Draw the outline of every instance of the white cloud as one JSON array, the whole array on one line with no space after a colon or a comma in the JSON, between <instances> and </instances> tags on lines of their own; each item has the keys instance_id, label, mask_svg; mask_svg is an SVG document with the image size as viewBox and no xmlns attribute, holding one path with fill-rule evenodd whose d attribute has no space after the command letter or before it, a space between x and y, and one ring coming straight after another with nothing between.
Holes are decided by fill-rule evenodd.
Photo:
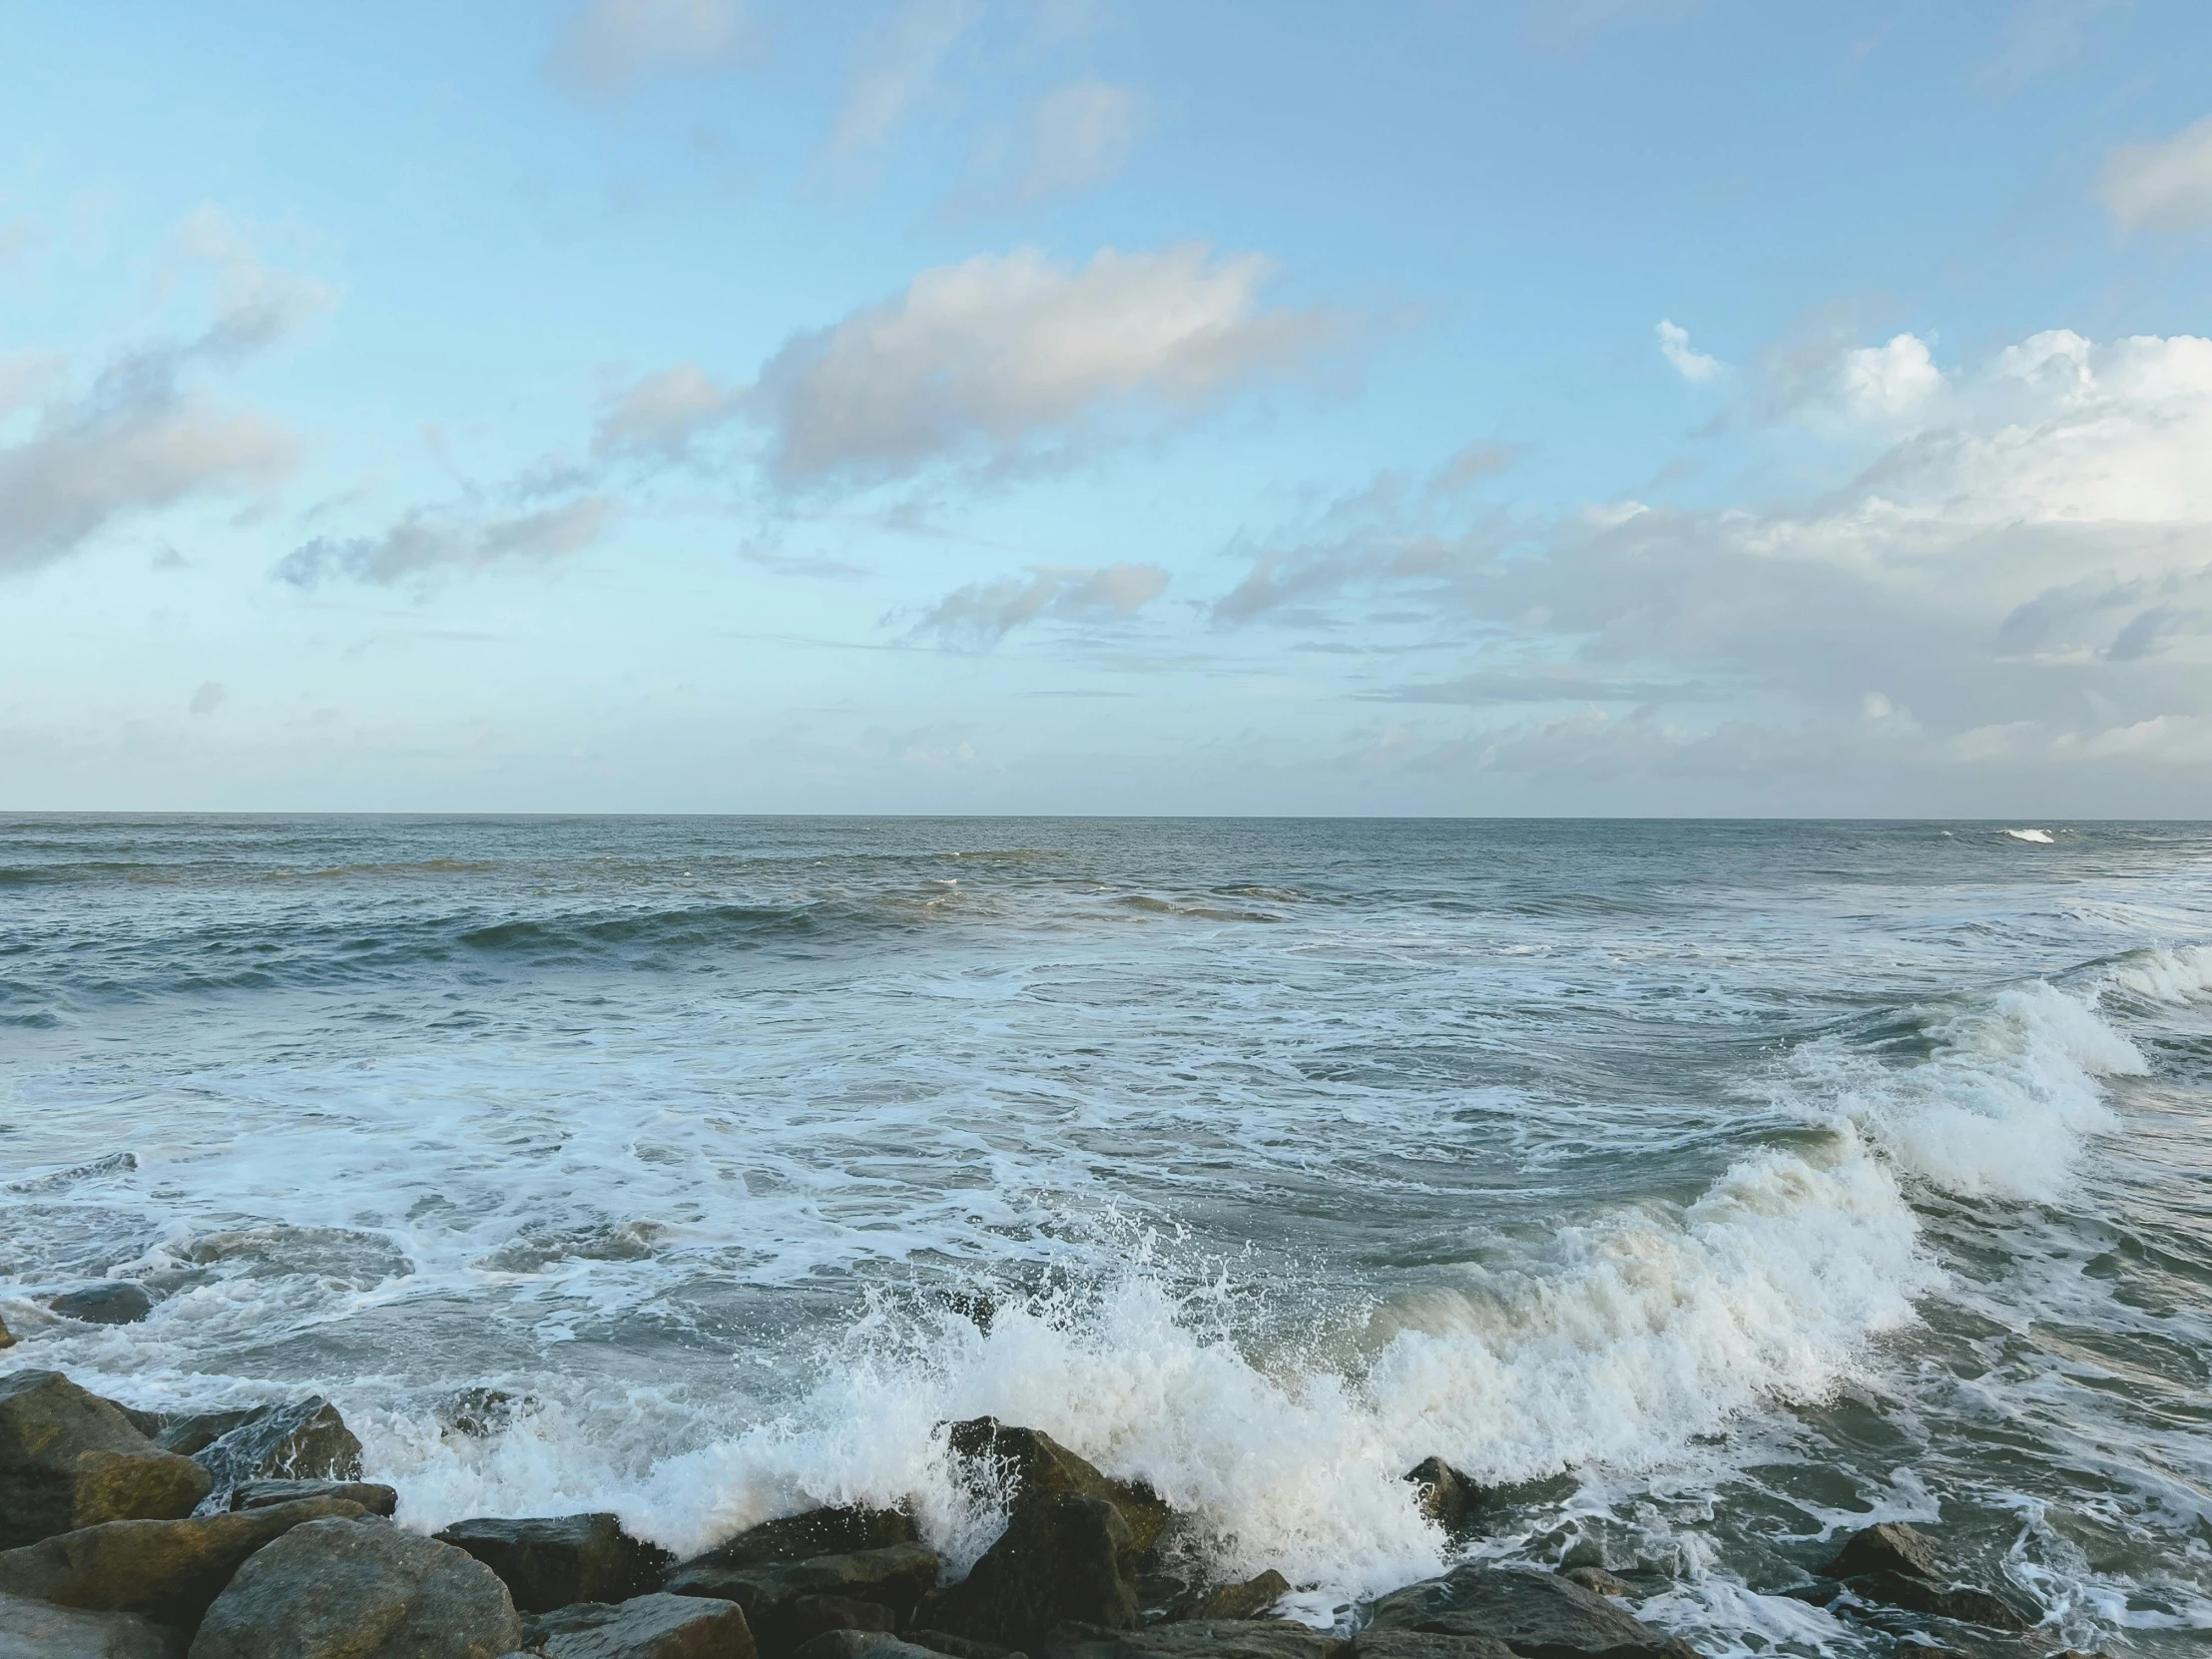
<instances>
[{"instance_id":1,"label":"white cloud","mask_svg":"<svg viewBox=\"0 0 2212 1659\"><path fill-rule=\"evenodd\" d=\"M477 570L501 563L544 564L574 556L597 540L611 520L612 504L602 497L589 497L521 516L485 517L417 509L379 536L344 539L323 536L301 545L278 564L276 577L303 589L339 579L378 585L430 579L455 571Z\"/></svg>"},{"instance_id":2,"label":"white cloud","mask_svg":"<svg viewBox=\"0 0 2212 1659\"><path fill-rule=\"evenodd\" d=\"M547 69L562 86L581 99L602 100L615 96L643 77L655 74L712 72L740 63L754 44L756 31L743 0L591 0L566 20L547 58Z\"/></svg>"},{"instance_id":3,"label":"white cloud","mask_svg":"<svg viewBox=\"0 0 2212 1659\"><path fill-rule=\"evenodd\" d=\"M2100 197L2117 222L2126 229L2189 230L2212 226L2212 117L2205 118L2163 142L2117 148L2107 158L2100 183Z\"/></svg>"},{"instance_id":4,"label":"white cloud","mask_svg":"<svg viewBox=\"0 0 2212 1659\"><path fill-rule=\"evenodd\" d=\"M1920 413L1946 388L1946 380L1934 362L1928 343L1913 333L1900 333L1883 345L1855 349L1846 353L1838 375L1842 404L1855 417L1879 421L1899 421Z\"/></svg>"},{"instance_id":5,"label":"white cloud","mask_svg":"<svg viewBox=\"0 0 2212 1659\"><path fill-rule=\"evenodd\" d=\"M1273 266L1258 254L1216 258L1194 246L1128 256L1107 249L1078 269L1026 250L923 272L903 294L824 330L794 336L767 362L747 399L749 411L772 431L772 467L787 480L889 480L944 460L1005 467L1068 453L1105 417L1140 403L1187 413L1261 378L1298 368L1336 331L1332 319L1317 311L1262 307L1258 294Z\"/></svg>"},{"instance_id":6,"label":"white cloud","mask_svg":"<svg viewBox=\"0 0 2212 1659\"><path fill-rule=\"evenodd\" d=\"M913 628L915 636L933 634L952 645L984 650L1016 628L1045 618L1082 624L1131 618L1164 591L1171 578L1157 566L1119 563L1101 568L1034 566L1026 575L966 586L942 598Z\"/></svg>"},{"instance_id":7,"label":"white cloud","mask_svg":"<svg viewBox=\"0 0 2212 1659\"><path fill-rule=\"evenodd\" d=\"M864 35L856 50L844 97L827 146L834 158L848 158L883 145L916 108L935 91L941 65L954 46L985 15L981 0L903 0L889 21Z\"/></svg>"},{"instance_id":8,"label":"white cloud","mask_svg":"<svg viewBox=\"0 0 2212 1659\"><path fill-rule=\"evenodd\" d=\"M1683 377L1693 383L1705 383L1714 379L1724 367L1716 357L1693 350L1687 330L1668 319L1662 319L1655 328L1663 356Z\"/></svg>"},{"instance_id":9,"label":"white cloud","mask_svg":"<svg viewBox=\"0 0 2212 1659\"><path fill-rule=\"evenodd\" d=\"M619 392L596 425L592 451L600 457L624 453L649 454L673 461L684 459L694 438L731 418L739 409L739 393L712 378L695 363L685 361L637 380Z\"/></svg>"},{"instance_id":10,"label":"white cloud","mask_svg":"<svg viewBox=\"0 0 2212 1659\"><path fill-rule=\"evenodd\" d=\"M1085 191L1121 173L1141 136L1148 117L1148 100L1135 88L1090 77L1053 90L1040 100L1035 113L1031 152L1017 193L1025 203Z\"/></svg>"}]
</instances>

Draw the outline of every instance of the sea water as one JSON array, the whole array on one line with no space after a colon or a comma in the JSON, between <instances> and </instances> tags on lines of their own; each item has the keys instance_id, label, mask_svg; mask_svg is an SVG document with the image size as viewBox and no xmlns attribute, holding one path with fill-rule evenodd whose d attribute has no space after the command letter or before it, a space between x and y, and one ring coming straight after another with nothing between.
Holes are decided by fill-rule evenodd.
<instances>
[{"instance_id":1,"label":"sea water","mask_svg":"<svg viewBox=\"0 0 2212 1659\"><path fill-rule=\"evenodd\" d=\"M2199 1653L2212 1614L2212 828L2095 825L98 817L0 818L0 1315L21 1339L0 1369L53 1368L137 1406L209 1408L321 1391L337 1402L409 1525L602 1508L679 1553L816 1502L907 1503L956 1569L985 1546L1000 1518L949 1474L937 1424L983 1412L1039 1427L1188 1512L1187 1549L1217 1576L1281 1569L1316 1623L1465 1554L1643 1570L1644 1612L1710 1652L1882 1653L1886 1641L1781 1593L1873 1518L1931 1528L1961 1571L2044 1609L2043 1645ZM1509 1491L1471 1543L1440 1534L1401 1475L1430 1454ZM43 1297L117 1275L160 1299L144 1324L90 1328L47 1315Z\"/></svg>"}]
</instances>

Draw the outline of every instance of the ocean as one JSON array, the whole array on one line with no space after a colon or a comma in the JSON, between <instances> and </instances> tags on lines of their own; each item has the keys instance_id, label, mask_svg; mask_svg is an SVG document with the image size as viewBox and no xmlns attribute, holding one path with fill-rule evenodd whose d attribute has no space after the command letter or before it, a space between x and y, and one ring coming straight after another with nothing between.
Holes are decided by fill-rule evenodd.
<instances>
[{"instance_id":1,"label":"ocean","mask_svg":"<svg viewBox=\"0 0 2212 1659\"><path fill-rule=\"evenodd\" d=\"M2175 825L13 816L0 819L0 1315L19 1337L0 1369L53 1368L131 1404L170 1410L327 1393L417 1528L472 1515L604 1509L679 1553L818 1501L906 1502L954 1563L973 1558L996 1523L948 1473L933 1425L982 1412L1039 1427L1188 1511L1190 1547L1221 1576L1280 1568L1317 1622L1465 1553L1641 1571L1644 1614L1710 1653L1886 1654L1889 1640L1781 1593L1872 1518L1921 1524L1970 1576L2044 1608L2043 1646L2201 1654L2212 1598L2212 828ZM1470 1543L1422 1519L1403 1471L1433 1454L1506 1491ZM41 1299L109 1275L141 1280L159 1301L141 1325L74 1326Z\"/></svg>"}]
</instances>

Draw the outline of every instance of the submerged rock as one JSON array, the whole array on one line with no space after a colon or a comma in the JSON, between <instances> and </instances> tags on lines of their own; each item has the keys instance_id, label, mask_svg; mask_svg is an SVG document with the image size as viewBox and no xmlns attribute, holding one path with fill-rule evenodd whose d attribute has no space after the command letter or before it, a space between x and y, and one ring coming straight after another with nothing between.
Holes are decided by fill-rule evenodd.
<instances>
[{"instance_id":1,"label":"submerged rock","mask_svg":"<svg viewBox=\"0 0 2212 1659\"><path fill-rule=\"evenodd\" d=\"M917 1541L912 1517L902 1511L833 1505L766 1521L683 1563L685 1567L707 1563L733 1567L767 1562L796 1561L820 1556L863 1552Z\"/></svg>"},{"instance_id":2,"label":"submerged rock","mask_svg":"<svg viewBox=\"0 0 2212 1659\"><path fill-rule=\"evenodd\" d=\"M1827 1576L1841 1580L1873 1572L1893 1572L1916 1578L1935 1580L1944 1577L1932 1540L1905 1522L1884 1522L1854 1534L1825 1570Z\"/></svg>"},{"instance_id":3,"label":"submerged rock","mask_svg":"<svg viewBox=\"0 0 2212 1659\"><path fill-rule=\"evenodd\" d=\"M527 1621L524 1638L531 1650L553 1659L755 1659L755 1645L742 1611L733 1602L654 1592L619 1603L577 1602Z\"/></svg>"},{"instance_id":4,"label":"submerged rock","mask_svg":"<svg viewBox=\"0 0 2212 1659\"><path fill-rule=\"evenodd\" d=\"M1636 1587L1602 1566L1586 1564L1563 1568L1560 1576L1594 1593L1609 1597L1627 1597L1636 1595Z\"/></svg>"},{"instance_id":5,"label":"submerged rock","mask_svg":"<svg viewBox=\"0 0 2212 1659\"><path fill-rule=\"evenodd\" d=\"M256 1509L286 1502L312 1498L336 1498L359 1504L366 1512L388 1518L396 1512L397 1492L392 1486L374 1482L301 1479L259 1479L246 1481L231 1490L229 1506L232 1510Z\"/></svg>"},{"instance_id":6,"label":"submerged rock","mask_svg":"<svg viewBox=\"0 0 2212 1659\"><path fill-rule=\"evenodd\" d=\"M909 1542L878 1548L793 1560L772 1560L733 1564L705 1557L686 1562L668 1572L665 1586L673 1593L731 1600L742 1607L761 1653L785 1655L801 1641L796 1604L804 1598L831 1597L876 1603L890 1610L894 1623L903 1623L935 1580L940 1566L936 1553L923 1544Z\"/></svg>"},{"instance_id":7,"label":"submerged rock","mask_svg":"<svg viewBox=\"0 0 2212 1659\"><path fill-rule=\"evenodd\" d=\"M1165 1502L1145 1483L1115 1480L1041 1430L1004 1424L988 1416L951 1423L946 1431L949 1450L986 1484L1002 1488L1011 1509L1030 1496L1052 1492L1072 1492L1107 1501L1119 1511L1140 1556L1151 1549L1173 1513Z\"/></svg>"},{"instance_id":8,"label":"submerged rock","mask_svg":"<svg viewBox=\"0 0 2212 1659\"><path fill-rule=\"evenodd\" d=\"M1371 1627L1493 1638L1527 1659L1571 1659L1584 1654L1608 1654L1611 1659L1696 1659L1695 1650L1679 1639L1637 1619L1602 1596L1560 1576L1504 1569L1469 1563L1442 1577L1408 1586L1377 1600L1369 1611Z\"/></svg>"},{"instance_id":9,"label":"submerged rock","mask_svg":"<svg viewBox=\"0 0 2212 1659\"><path fill-rule=\"evenodd\" d=\"M1484 1500L1485 1492L1474 1480L1436 1456L1430 1456L1417 1464L1402 1477L1417 1487L1417 1505L1425 1516L1450 1532L1459 1530Z\"/></svg>"},{"instance_id":10,"label":"submerged rock","mask_svg":"<svg viewBox=\"0 0 2212 1659\"><path fill-rule=\"evenodd\" d=\"M1293 1588L1280 1572L1270 1569L1242 1583L1219 1586L1189 1601L1171 1608L1166 1616L1171 1622L1195 1619L1236 1620L1251 1619L1265 1613Z\"/></svg>"},{"instance_id":11,"label":"submerged rock","mask_svg":"<svg viewBox=\"0 0 2212 1659\"><path fill-rule=\"evenodd\" d=\"M2033 1628L2033 1622L1994 1593L1969 1585L1944 1586L1922 1578L1888 1571L1859 1574L1845 1581L1845 1587L1863 1600L2020 1635Z\"/></svg>"},{"instance_id":12,"label":"submerged rock","mask_svg":"<svg viewBox=\"0 0 2212 1659\"><path fill-rule=\"evenodd\" d=\"M930 1599L920 1623L1038 1654L1048 1631L1067 1621L1109 1629L1125 1629L1135 1623L1137 1549L1119 1507L1105 1499L1076 1491L1047 1489L1022 1499L1001 1535L980 1558L966 1579Z\"/></svg>"},{"instance_id":13,"label":"submerged rock","mask_svg":"<svg viewBox=\"0 0 2212 1659\"><path fill-rule=\"evenodd\" d=\"M612 1512L514 1519L485 1517L459 1521L434 1535L438 1540L459 1547L490 1567L506 1585L519 1611L542 1612L575 1603L617 1603L659 1589L662 1571L672 1559L667 1551L627 1535Z\"/></svg>"},{"instance_id":14,"label":"submerged rock","mask_svg":"<svg viewBox=\"0 0 2212 1659\"><path fill-rule=\"evenodd\" d=\"M187 1639L185 1632L153 1623L135 1614L85 1611L0 1593L0 1659L184 1659Z\"/></svg>"},{"instance_id":15,"label":"submerged rock","mask_svg":"<svg viewBox=\"0 0 2212 1659\"><path fill-rule=\"evenodd\" d=\"M1161 1624L1133 1630L1116 1630L1078 1622L1052 1629L1042 1649L1044 1659L1351 1659L1353 1642L1333 1631L1317 1630L1289 1619L1195 1621Z\"/></svg>"},{"instance_id":16,"label":"submerged rock","mask_svg":"<svg viewBox=\"0 0 2212 1659\"><path fill-rule=\"evenodd\" d=\"M244 1512L175 1519L134 1519L110 1521L0 1553L0 1591L86 1610L134 1613L167 1625L194 1627L249 1557L298 1524L334 1517L349 1519L362 1515L360 1505L318 1498Z\"/></svg>"},{"instance_id":17,"label":"submerged rock","mask_svg":"<svg viewBox=\"0 0 2212 1659\"><path fill-rule=\"evenodd\" d=\"M462 1550L379 1523L325 1518L293 1527L248 1559L210 1609L190 1650L190 1659L497 1659L520 1646L523 1629L505 1587L492 1571Z\"/></svg>"},{"instance_id":18,"label":"submerged rock","mask_svg":"<svg viewBox=\"0 0 2212 1659\"><path fill-rule=\"evenodd\" d=\"M146 1319L152 1311L153 1299L143 1286L129 1281L112 1281L49 1298L46 1306L55 1314L84 1323L110 1325L137 1323Z\"/></svg>"},{"instance_id":19,"label":"submerged rock","mask_svg":"<svg viewBox=\"0 0 2212 1659\"><path fill-rule=\"evenodd\" d=\"M145 1436L114 1403L89 1392L56 1372L27 1371L0 1380L0 1547L22 1545L58 1533L124 1518L173 1518L190 1514L212 1487L209 1472L187 1458L164 1451Z\"/></svg>"}]
</instances>

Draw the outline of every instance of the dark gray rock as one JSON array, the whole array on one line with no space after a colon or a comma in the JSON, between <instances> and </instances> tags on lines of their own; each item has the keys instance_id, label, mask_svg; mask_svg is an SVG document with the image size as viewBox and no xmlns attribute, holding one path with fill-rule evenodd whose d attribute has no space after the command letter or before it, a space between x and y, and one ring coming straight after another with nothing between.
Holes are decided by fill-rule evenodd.
<instances>
[{"instance_id":1,"label":"dark gray rock","mask_svg":"<svg viewBox=\"0 0 2212 1659\"><path fill-rule=\"evenodd\" d=\"M1219 1586L1189 1601L1171 1608L1166 1617L1173 1621L1193 1619L1246 1620L1258 1617L1276 1604L1292 1587L1280 1572L1270 1569L1252 1579L1239 1583Z\"/></svg>"},{"instance_id":2,"label":"dark gray rock","mask_svg":"<svg viewBox=\"0 0 2212 1659\"><path fill-rule=\"evenodd\" d=\"M1284 1619L1194 1621L1158 1624L1134 1630L1117 1630L1079 1623L1064 1624L1051 1631L1043 1649L1045 1659L1350 1659L1354 1644L1343 1636Z\"/></svg>"},{"instance_id":3,"label":"dark gray rock","mask_svg":"<svg viewBox=\"0 0 2212 1659\"><path fill-rule=\"evenodd\" d=\"M262 1508L275 1504L318 1497L343 1499L360 1505L366 1512L388 1518L396 1512L397 1492L392 1486L374 1482L301 1479L258 1479L244 1482L231 1490L229 1507L233 1510Z\"/></svg>"},{"instance_id":4,"label":"dark gray rock","mask_svg":"<svg viewBox=\"0 0 2212 1659\"><path fill-rule=\"evenodd\" d=\"M822 1507L768 1521L743 1532L681 1565L685 1568L702 1563L733 1567L763 1563L798 1561L826 1555L852 1554L914 1542L917 1538L912 1518L902 1511L850 1506Z\"/></svg>"},{"instance_id":5,"label":"dark gray rock","mask_svg":"<svg viewBox=\"0 0 2212 1659\"><path fill-rule=\"evenodd\" d=\"M790 1608L792 1637L800 1645L814 1636L830 1630L853 1630L891 1634L895 1631L895 1616L890 1608L881 1604L835 1595L803 1595L794 1600Z\"/></svg>"},{"instance_id":6,"label":"dark gray rock","mask_svg":"<svg viewBox=\"0 0 2212 1659\"><path fill-rule=\"evenodd\" d=\"M129 1415L166 1449L189 1456L202 1450L233 1429L253 1419L268 1407L247 1407L214 1411L171 1414L129 1411Z\"/></svg>"},{"instance_id":7,"label":"dark gray rock","mask_svg":"<svg viewBox=\"0 0 2212 1659\"><path fill-rule=\"evenodd\" d=\"M188 1639L185 1632L152 1623L134 1614L83 1611L0 1593L0 1659L183 1659Z\"/></svg>"},{"instance_id":8,"label":"dark gray rock","mask_svg":"<svg viewBox=\"0 0 2212 1659\"><path fill-rule=\"evenodd\" d=\"M793 1659L936 1659L936 1651L921 1647L888 1634L848 1629L826 1631L811 1638L793 1653Z\"/></svg>"},{"instance_id":9,"label":"dark gray rock","mask_svg":"<svg viewBox=\"0 0 2212 1659\"><path fill-rule=\"evenodd\" d=\"M1928 1580L1939 1580L1946 1577L1936 1557L1933 1541L1907 1523L1885 1522L1855 1533L1825 1570L1826 1577L1844 1579L1875 1572L1891 1572Z\"/></svg>"},{"instance_id":10,"label":"dark gray rock","mask_svg":"<svg viewBox=\"0 0 2212 1659\"><path fill-rule=\"evenodd\" d=\"M1845 1587L1863 1600L2014 1634L2023 1634L2034 1627L2033 1622L1992 1592L1968 1585L1946 1586L1897 1572L1887 1571L1859 1574L1845 1580Z\"/></svg>"},{"instance_id":11,"label":"dark gray rock","mask_svg":"<svg viewBox=\"0 0 2212 1659\"><path fill-rule=\"evenodd\" d=\"M317 1395L300 1400L259 1408L189 1454L209 1468L221 1490L253 1478L305 1478L352 1481L361 1475L361 1446L330 1402Z\"/></svg>"},{"instance_id":12,"label":"dark gray rock","mask_svg":"<svg viewBox=\"0 0 2212 1659\"><path fill-rule=\"evenodd\" d=\"M1512 1649L1496 1638L1390 1629L1372 1629L1358 1634L1354 1640L1354 1659L1515 1659Z\"/></svg>"},{"instance_id":13,"label":"dark gray rock","mask_svg":"<svg viewBox=\"0 0 2212 1659\"><path fill-rule=\"evenodd\" d=\"M26 1544L43 1537L121 1518L175 1518L190 1514L211 1488L209 1473L191 1460L163 1451L136 1428L120 1408L52 1372L28 1370L0 1380L0 1547Z\"/></svg>"},{"instance_id":14,"label":"dark gray rock","mask_svg":"<svg viewBox=\"0 0 2212 1659\"><path fill-rule=\"evenodd\" d=\"M526 1621L525 1642L548 1659L755 1659L755 1645L742 1611L734 1603L654 1592L615 1605L593 1602L574 1603Z\"/></svg>"},{"instance_id":15,"label":"dark gray rock","mask_svg":"<svg viewBox=\"0 0 2212 1659\"><path fill-rule=\"evenodd\" d=\"M99 1284L50 1298L47 1307L57 1315L84 1323L110 1325L137 1323L146 1319L152 1310L153 1300L143 1286L126 1280Z\"/></svg>"},{"instance_id":16,"label":"dark gray rock","mask_svg":"<svg viewBox=\"0 0 2212 1659\"><path fill-rule=\"evenodd\" d=\"M925 1545L912 1542L794 1561L757 1561L736 1565L698 1557L669 1571L665 1586L673 1593L727 1599L742 1606L760 1652L778 1659L800 1643L794 1604L804 1597L836 1597L877 1603L891 1609L895 1623L904 1622L924 1593L934 1584L939 1568L938 1556Z\"/></svg>"},{"instance_id":17,"label":"dark gray rock","mask_svg":"<svg viewBox=\"0 0 2212 1659\"><path fill-rule=\"evenodd\" d=\"M1140 1556L1152 1548L1173 1512L1148 1484L1113 1479L1039 1429L1002 1424L990 1416L951 1423L947 1429L947 1446L978 1486L1003 1492L1011 1509L1030 1496L1053 1492L1073 1492L1107 1501L1120 1512Z\"/></svg>"},{"instance_id":18,"label":"dark gray rock","mask_svg":"<svg viewBox=\"0 0 2212 1659\"><path fill-rule=\"evenodd\" d=\"M190 1650L189 1659L496 1659L520 1646L523 1631L505 1587L491 1570L465 1552L380 1522L325 1519L297 1525L248 1559L209 1611Z\"/></svg>"},{"instance_id":19,"label":"dark gray rock","mask_svg":"<svg viewBox=\"0 0 2212 1659\"><path fill-rule=\"evenodd\" d=\"M1585 1564L1562 1569L1561 1576L1596 1594L1611 1597L1627 1597L1637 1594L1635 1586L1601 1566Z\"/></svg>"},{"instance_id":20,"label":"dark gray rock","mask_svg":"<svg viewBox=\"0 0 2212 1659\"><path fill-rule=\"evenodd\" d=\"M298 1524L331 1517L354 1518L364 1513L357 1504L319 1498L245 1512L172 1519L113 1520L0 1553L0 1591L82 1609L134 1613L168 1625L193 1628L248 1557Z\"/></svg>"},{"instance_id":21,"label":"dark gray rock","mask_svg":"<svg viewBox=\"0 0 2212 1659\"><path fill-rule=\"evenodd\" d=\"M1379 1599L1370 1607L1370 1626L1492 1638L1502 1642L1525 1659L1578 1659L1582 1655L1607 1654L1613 1659L1696 1659L1687 1643L1637 1619L1602 1596L1557 1575L1508 1570L1469 1563L1440 1578L1405 1587Z\"/></svg>"},{"instance_id":22,"label":"dark gray rock","mask_svg":"<svg viewBox=\"0 0 2212 1659\"><path fill-rule=\"evenodd\" d=\"M1402 1477L1418 1488L1417 1502L1423 1514L1450 1531L1461 1530L1471 1515L1484 1501L1485 1493L1478 1483L1440 1458L1431 1456L1417 1464Z\"/></svg>"},{"instance_id":23,"label":"dark gray rock","mask_svg":"<svg viewBox=\"0 0 2212 1659\"><path fill-rule=\"evenodd\" d=\"M955 1659L1027 1659L1017 1650L998 1644L926 1627L916 1627L905 1632L905 1641Z\"/></svg>"},{"instance_id":24,"label":"dark gray rock","mask_svg":"<svg viewBox=\"0 0 2212 1659\"><path fill-rule=\"evenodd\" d=\"M1127 1628L1135 1623L1137 1550L1119 1507L1104 1499L1075 1491L1048 1490L1028 1496L1014 1510L1004 1531L978 1561L966 1579L931 1598L919 1623L1038 1654L1049 1630L1070 1621L1111 1629Z\"/></svg>"},{"instance_id":25,"label":"dark gray rock","mask_svg":"<svg viewBox=\"0 0 2212 1659\"><path fill-rule=\"evenodd\" d=\"M667 1551L627 1535L611 1512L550 1517L465 1519L434 1535L482 1560L505 1582L519 1611L541 1612L573 1603L618 1603L659 1589L663 1569L673 1560Z\"/></svg>"}]
</instances>

